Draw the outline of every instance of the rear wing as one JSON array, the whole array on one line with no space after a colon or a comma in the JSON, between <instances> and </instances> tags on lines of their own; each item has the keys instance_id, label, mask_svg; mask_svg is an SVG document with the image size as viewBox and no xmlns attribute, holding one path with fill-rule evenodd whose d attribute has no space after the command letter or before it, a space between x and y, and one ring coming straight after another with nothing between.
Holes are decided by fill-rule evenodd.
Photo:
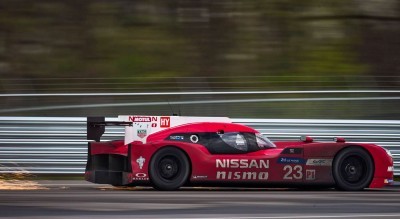
<instances>
[{"instance_id":1,"label":"rear wing","mask_svg":"<svg viewBox=\"0 0 400 219\"><path fill-rule=\"evenodd\" d=\"M107 122L105 121L105 117L87 117L87 140L93 140L99 142L102 135L104 134L105 130L105 126L132 126L132 122L123 122L117 121Z\"/></svg>"},{"instance_id":2,"label":"rear wing","mask_svg":"<svg viewBox=\"0 0 400 219\"><path fill-rule=\"evenodd\" d=\"M141 141L142 143L146 143L147 137L151 134L158 132L162 130L182 125L191 123L204 122L220 122L231 123L230 118L226 117L196 117L174 116L158 116L136 115L122 115L118 117L118 121L106 122L104 117L87 117L87 139L90 140L100 141L101 136L105 133L105 126L125 126L125 133L124 140L126 145L134 141Z\"/></svg>"}]
</instances>

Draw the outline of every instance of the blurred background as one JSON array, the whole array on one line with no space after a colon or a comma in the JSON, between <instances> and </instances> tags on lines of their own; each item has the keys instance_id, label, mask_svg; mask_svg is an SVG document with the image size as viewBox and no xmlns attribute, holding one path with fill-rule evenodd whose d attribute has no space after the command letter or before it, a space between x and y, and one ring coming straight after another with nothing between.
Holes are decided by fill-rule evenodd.
<instances>
[{"instance_id":1,"label":"blurred background","mask_svg":"<svg viewBox=\"0 0 400 219\"><path fill-rule=\"evenodd\" d=\"M0 116L87 116L91 115L116 116L122 114L146 114L169 115L173 112L191 116L225 116L247 118L371 119L400 119L399 109L400 105L400 0L328 0L324 1L308 0L218 0L150 0L144 1L122 0L109 1L101 0L35 0L1 0L0 8ZM263 91L251 93L247 91Z\"/></svg>"}]
</instances>

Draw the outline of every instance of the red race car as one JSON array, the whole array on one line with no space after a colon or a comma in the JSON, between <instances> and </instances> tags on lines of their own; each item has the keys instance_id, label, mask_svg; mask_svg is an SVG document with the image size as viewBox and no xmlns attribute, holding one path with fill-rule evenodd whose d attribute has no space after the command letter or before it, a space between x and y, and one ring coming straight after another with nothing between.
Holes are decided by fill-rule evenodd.
<instances>
[{"instance_id":1,"label":"red race car","mask_svg":"<svg viewBox=\"0 0 400 219\"><path fill-rule=\"evenodd\" d=\"M393 160L389 151L375 144L359 143L348 143L342 138L337 138L332 142L315 142L309 137L303 137L301 141L283 142L273 142L252 128L239 124L232 123L228 117L191 117L169 116L119 116L119 122L106 122L104 117L88 117L87 126L87 136L89 140L96 140L88 143L88 157L85 175L86 180L94 183L131 186L142 185L150 185L159 190L175 190L187 185L208 186L234 186L281 187L334 187L338 189L352 191L367 188L380 188L393 182ZM125 126L125 140L100 142L100 138L105 130L105 126Z\"/></svg>"}]
</instances>

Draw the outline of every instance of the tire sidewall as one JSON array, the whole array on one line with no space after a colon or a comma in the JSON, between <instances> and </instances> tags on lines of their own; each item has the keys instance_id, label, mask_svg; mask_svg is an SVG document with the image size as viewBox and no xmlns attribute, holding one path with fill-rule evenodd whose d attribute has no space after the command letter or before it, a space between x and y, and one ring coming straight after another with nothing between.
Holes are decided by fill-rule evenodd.
<instances>
[{"instance_id":1,"label":"tire sidewall","mask_svg":"<svg viewBox=\"0 0 400 219\"><path fill-rule=\"evenodd\" d=\"M374 175L374 163L372 158L368 152L361 148L357 147L350 147L342 150L337 155L334 159L333 166L333 175L337 188L341 190L352 191L357 191L362 190L370 185ZM357 183L350 183L341 177L341 170L340 170L342 162L349 156L357 156L363 159L366 165L366 172L364 177L362 181Z\"/></svg>"},{"instance_id":2,"label":"tire sidewall","mask_svg":"<svg viewBox=\"0 0 400 219\"><path fill-rule=\"evenodd\" d=\"M186 183L190 172L190 167L188 159L185 153L179 149L174 147L165 147L156 152L151 159L150 163L150 167L149 174L150 180L155 188L159 190L175 190L177 189ZM158 164L165 156L171 156L177 159L179 163L179 172L177 178L171 181L163 179L160 175L158 168Z\"/></svg>"}]
</instances>

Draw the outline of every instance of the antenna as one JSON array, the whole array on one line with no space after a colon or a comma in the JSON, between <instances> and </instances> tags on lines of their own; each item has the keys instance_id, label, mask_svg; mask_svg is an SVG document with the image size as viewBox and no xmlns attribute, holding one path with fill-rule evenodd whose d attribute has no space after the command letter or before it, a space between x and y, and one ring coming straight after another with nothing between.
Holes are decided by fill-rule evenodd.
<instances>
[{"instance_id":1,"label":"antenna","mask_svg":"<svg viewBox=\"0 0 400 219\"><path fill-rule=\"evenodd\" d=\"M170 108L172 115L173 116L177 116L177 114L175 114L171 105L168 99L167 100L168 104Z\"/></svg>"}]
</instances>

